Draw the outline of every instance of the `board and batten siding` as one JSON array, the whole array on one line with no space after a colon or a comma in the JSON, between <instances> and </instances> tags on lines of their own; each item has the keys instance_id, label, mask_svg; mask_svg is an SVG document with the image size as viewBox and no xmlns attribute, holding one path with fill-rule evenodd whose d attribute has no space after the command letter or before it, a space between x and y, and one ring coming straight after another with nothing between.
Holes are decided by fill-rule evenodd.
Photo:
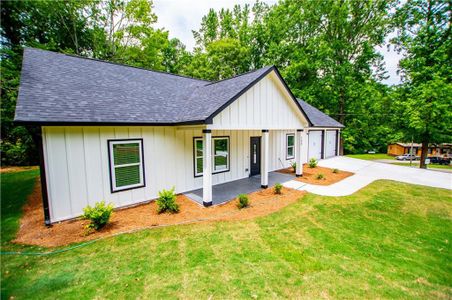
<instances>
[{"instance_id":1,"label":"board and batten siding","mask_svg":"<svg viewBox=\"0 0 452 300\"><path fill-rule=\"evenodd\" d=\"M264 77L237 99L225 108L213 118L213 124L208 125L207 128L212 129L237 129L241 130L246 129L252 130L271 129L285 130L286 129L302 129L308 126L307 120L303 115L297 105L274 72L271 72Z\"/></svg>"},{"instance_id":2,"label":"board and batten siding","mask_svg":"<svg viewBox=\"0 0 452 300\"><path fill-rule=\"evenodd\" d=\"M160 127L94 127L90 126L82 127L50 127L43 127L43 145L47 178L51 223L80 216L84 207L102 200L113 203L115 207L119 207L131 205L157 198L160 190L175 187L177 193L185 192L202 187L202 177L194 177L193 137L202 137L202 128ZM110 183L110 177L108 139L134 139L143 139L143 150L145 177L145 187L112 193ZM212 130L212 136L230 136L230 171L213 175L213 185L247 177L249 174L250 136L262 136L261 130ZM286 134L295 132L294 130L276 131L270 130L270 171L290 166L290 161L286 160Z\"/></svg>"}]
</instances>

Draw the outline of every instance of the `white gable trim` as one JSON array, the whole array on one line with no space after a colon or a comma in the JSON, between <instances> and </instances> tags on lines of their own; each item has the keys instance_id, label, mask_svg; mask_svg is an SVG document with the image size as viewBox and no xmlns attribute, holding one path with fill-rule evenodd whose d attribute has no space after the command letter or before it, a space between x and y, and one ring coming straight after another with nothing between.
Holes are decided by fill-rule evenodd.
<instances>
[{"instance_id":1,"label":"white gable trim","mask_svg":"<svg viewBox=\"0 0 452 300\"><path fill-rule=\"evenodd\" d=\"M272 68L233 99L212 117L211 124L207 125L207 129L248 129L252 130L267 129L300 129L309 127L309 122L307 118L296 100L280 76L277 72L276 68Z\"/></svg>"}]
</instances>

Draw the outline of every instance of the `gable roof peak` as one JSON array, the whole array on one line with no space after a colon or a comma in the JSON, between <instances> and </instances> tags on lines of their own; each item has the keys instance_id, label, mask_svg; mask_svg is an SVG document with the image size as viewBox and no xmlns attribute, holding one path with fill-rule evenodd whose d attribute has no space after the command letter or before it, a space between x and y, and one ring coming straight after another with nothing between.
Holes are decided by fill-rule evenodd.
<instances>
[{"instance_id":1,"label":"gable roof peak","mask_svg":"<svg viewBox=\"0 0 452 300\"><path fill-rule=\"evenodd\" d=\"M251 74L257 72L265 70L265 72L266 70L277 68L273 65L269 66L265 66L261 68L248 71L244 73L234 75L234 76L218 80L214 81L212 81L206 85L210 85L218 83L229 80L235 79L239 77Z\"/></svg>"}]
</instances>

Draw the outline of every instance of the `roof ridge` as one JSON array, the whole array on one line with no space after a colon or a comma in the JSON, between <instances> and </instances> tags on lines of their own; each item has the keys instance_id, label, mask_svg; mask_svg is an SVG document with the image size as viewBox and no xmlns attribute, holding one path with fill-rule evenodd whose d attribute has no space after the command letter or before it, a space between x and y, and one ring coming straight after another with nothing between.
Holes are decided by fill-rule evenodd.
<instances>
[{"instance_id":1,"label":"roof ridge","mask_svg":"<svg viewBox=\"0 0 452 300\"><path fill-rule=\"evenodd\" d=\"M184 75L171 73L162 71L155 70L124 64L119 63L110 61L103 60L95 58L86 57L74 54L57 52L55 51L46 50L38 48L28 47L24 47L24 51L26 49L38 50L39 51L48 52L59 55L63 55L71 57L99 62L125 67L138 69L151 72L157 73L174 76L180 77L182 78L195 80L207 83L211 83L211 81L192 77Z\"/></svg>"},{"instance_id":2,"label":"roof ridge","mask_svg":"<svg viewBox=\"0 0 452 300\"><path fill-rule=\"evenodd\" d=\"M258 69L254 69L247 72L235 75L231 77L215 81L212 81L205 85L203 86L207 86L211 85L224 81L232 79L253 73L261 70L266 69L274 68L276 66L272 65L270 66L266 66Z\"/></svg>"}]
</instances>

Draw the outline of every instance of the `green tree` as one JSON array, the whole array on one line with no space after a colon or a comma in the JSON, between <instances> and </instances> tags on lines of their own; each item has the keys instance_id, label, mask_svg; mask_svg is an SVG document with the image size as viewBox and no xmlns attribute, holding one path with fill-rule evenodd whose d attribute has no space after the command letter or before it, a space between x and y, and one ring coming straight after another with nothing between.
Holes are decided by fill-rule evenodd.
<instances>
[{"instance_id":1,"label":"green tree","mask_svg":"<svg viewBox=\"0 0 452 300\"><path fill-rule=\"evenodd\" d=\"M250 49L251 69L256 69L261 68L265 65L265 61L267 46L270 40L270 36L275 33L270 32L268 27L265 22L265 19L269 13L270 7L266 4L260 1L256 1L252 8L252 12L253 18L250 26L248 26L240 32L239 37L244 44L249 46ZM245 36L247 38L242 38Z\"/></svg>"},{"instance_id":2,"label":"green tree","mask_svg":"<svg viewBox=\"0 0 452 300\"><path fill-rule=\"evenodd\" d=\"M249 70L249 49L241 44L239 40L227 38L214 41L208 44L205 52L197 48L190 60L190 64L183 67L180 71L183 74L208 80L219 80L234 76L245 72Z\"/></svg>"},{"instance_id":3,"label":"green tree","mask_svg":"<svg viewBox=\"0 0 452 300\"><path fill-rule=\"evenodd\" d=\"M1 58L1 106L2 164L36 164L38 159L34 141L37 137L38 128L16 126L13 121L19 83L23 47L35 47L59 52L70 53L148 68L175 72L189 57L180 41L168 41L168 31L152 28L158 18L152 13L152 0L106 0L79 0L57 1L48 0L34 1L22 0L24 1L2 1L1 10L0 52Z\"/></svg>"},{"instance_id":4,"label":"green tree","mask_svg":"<svg viewBox=\"0 0 452 300\"><path fill-rule=\"evenodd\" d=\"M91 41L99 28L93 27L88 28L88 19L85 13L94 7L95 1L44 1L3 1L1 8L1 48L0 52L1 60L1 132L2 140L1 145L2 159L1 163L18 165L31 164L36 164L38 160L35 142L37 130L31 127L17 126L13 123L14 114L20 78L20 73L22 62L22 48L29 46L69 53L83 54L93 52Z\"/></svg>"},{"instance_id":5,"label":"green tree","mask_svg":"<svg viewBox=\"0 0 452 300\"><path fill-rule=\"evenodd\" d=\"M206 45L207 45L218 38L218 32L219 22L218 15L214 9L210 9L207 15L203 17L201 23L201 27L198 31L192 30L193 35L196 42L197 46L201 50L205 49Z\"/></svg>"},{"instance_id":6,"label":"green tree","mask_svg":"<svg viewBox=\"0 0 452 300\"><path fill-rule=\"evenodd\" d=\"M358 131L358 122L354 118L365 118L360 114L366 106L374 104L367 101L367 91L380 87L374 83L382 79L382 57L375 49L377 45L382 45L389 30L390 10L394 5L393 1L345 1L340 0L318 1L306 1L286 0L281 2L270 13L267 23L273 35L269 45L267 59L282 67L284 75L295 94L318 107L345 125L344 137L350 136L352 132ZM348 151L356 151L355 147L351 147Z\"/></svg>"},{"instance_id":7,"label":"green tree","mask_svg":"<svg viewBox=\"0 0 452 300\"><path fill-rule=\"evenodd\" d=\"M176 74L182 72L183 68L191 62L192 56L186 49L185 45L177 38L173 38L168 42L166 47L163 50L163 59L162 64L166 72L172 73Z\"/></svg>"},{"instance_id":8,"label":"green tree","mask_svg":"<svg viewBox=\"0 0 452 300\"><path fill-rule=\"evenodd\" d=\"M155 29L153 27L157 20L157 16L152 11L153 2L149 0L109 0L98 2L94 11L91 17L91 21L95 23L97 27L103 28L104 42L95 54L97 58L135 66L159 70L165 70L165 66L163 66L164 57L164 53L167 48L169 43L167 30Z\"/></svg>"},{"instance_id":9,"label":"green tree","mask_svg":"<svg viewBox=\"0 0 452 300\"><path fill-rule=\"evenodd\" d=\"M196 42L196 47L192 63L199 66L202 59L213 62L220 61L227 64L220 66L211 63L210 67L217 69L221 67L228 69L223 71L217 70L213 72L217 75L212 75L209 69L195 70L191 73L196 73L205 79L212 78L217 79L222 78L227 74L236 75L238 71L245 72L253 69L262 67L264 63L263 58L263 51L268 35L263 21L269 9L268 5L258 1L250 8L248 4L241 6L236 4L232 10L226 9L222 9L217 12L211 9L207 15L203 17L199 31L192 31ZM243 61L239 63L234 55L238 55ZM193 65L187 69L194 69ZM236 51L231 47L237 47ZM230 62L231 66L227 66Z\"/></svg>"},{"instance_id":10,"label":"green tree","mask_svg":"<svg viewBox=\"0 0 452 300\"><path fill-rule=\"evenodd\" d=\"M404 79L403 83L398 94L397 105L400 109L398 123L402 123L407 137L411 137L422 142L421 162L419 167L426 168L425 161L429 143L449 142L452 135L452 89L451 28L452 2L436 0L408 0L398 10L395 17L395 25L399 35L392 40L404 56L399 65Z\"/></svg>"}]
</instances>

